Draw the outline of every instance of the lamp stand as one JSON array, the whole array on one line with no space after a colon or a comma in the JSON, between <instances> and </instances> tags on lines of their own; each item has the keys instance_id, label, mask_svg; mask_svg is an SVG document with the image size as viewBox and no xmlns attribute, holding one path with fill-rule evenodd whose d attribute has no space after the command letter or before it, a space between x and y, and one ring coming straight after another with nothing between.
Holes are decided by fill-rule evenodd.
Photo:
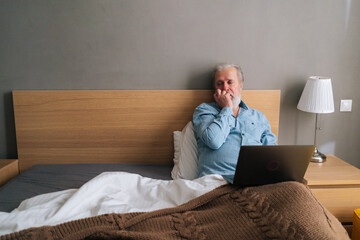
<instances>
[{"instance_id":1,"label":"lamp stand","mask_svg":"<svg viewBox=\"0 0 360 240\"><path fill-rule=\"evenodd\" d=\"M319 128L318 125L318 113L316 113L315 130L314 140L315 150L312 157L311 162L322 163L326 161L326 157L323 153L319 152L316 146L316 140L317 134L317 130L321 130L320 126Z\"/></svg>"}]
</instances>

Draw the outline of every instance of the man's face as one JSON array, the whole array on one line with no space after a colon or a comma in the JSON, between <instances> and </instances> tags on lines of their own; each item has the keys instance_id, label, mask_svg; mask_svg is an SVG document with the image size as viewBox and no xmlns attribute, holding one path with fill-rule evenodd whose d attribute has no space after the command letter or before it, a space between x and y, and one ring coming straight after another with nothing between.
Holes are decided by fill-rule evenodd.
<instances>
[{"instance_id":1,"label":"man's face","mask_svg":"<svg viewBox=\"0 0 360 240\"><path fill-rule=\"evenodd\" d=\"M214 81L216 90L219 89L222 91L225 90L225 91L230 92L235 96L239 96L241 91L243 87L243 85L242 80L240 83L237 73L237 69L233 67L230 67L216 72Z\"/></svg>"}]
</instances>

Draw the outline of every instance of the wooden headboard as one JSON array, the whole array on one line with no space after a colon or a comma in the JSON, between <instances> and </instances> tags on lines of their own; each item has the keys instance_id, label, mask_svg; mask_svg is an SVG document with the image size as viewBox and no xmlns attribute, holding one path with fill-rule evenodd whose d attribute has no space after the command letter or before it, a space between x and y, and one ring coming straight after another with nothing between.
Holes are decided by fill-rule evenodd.
<instances>
[{"instance_id":1,"label":"wooden headboard","mask_svg":"<svg viewBox=\"0 0 360 240\"><path fill-rule=\"evenodd\" d=\"M192 118L193 111L201 102L213 102L213 90L126 90L104 91L64 91L13 91L13 97L18 154L20 172L36 164L75 163L172 163L173 155L173 131L182 129ZM280 100L280 90L243 90L242 98L248 106L262 111L268 118L274 133L278 135Z\"/></svg>"}]
</instances>

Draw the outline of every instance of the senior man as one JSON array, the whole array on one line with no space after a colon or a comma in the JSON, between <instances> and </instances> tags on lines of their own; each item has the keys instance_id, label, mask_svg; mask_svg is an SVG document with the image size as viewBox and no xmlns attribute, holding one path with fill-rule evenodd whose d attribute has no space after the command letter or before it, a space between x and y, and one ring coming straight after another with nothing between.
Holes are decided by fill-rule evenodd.
<instances>
[{"instance_id":1,"label":"senior man","mask_svg":"<svg viewBox=\"0 0 360 240\"><path fill-rule=\"evenodd\" d=\"M248 107L241 99L241 94L244 80L242 71L239 65L224 63L215 65L214 85L215 89L214 98L215 102L209 103L203 103L196 108L193 117L194 130L198 146L199 159L198 166L198 176L200 177L209 174L220 174L229 181L233 182L239 152L242 145L276 145L276 137L271 131L270 125L264 114L259 111Z\"/></svg>"}]
</instances>

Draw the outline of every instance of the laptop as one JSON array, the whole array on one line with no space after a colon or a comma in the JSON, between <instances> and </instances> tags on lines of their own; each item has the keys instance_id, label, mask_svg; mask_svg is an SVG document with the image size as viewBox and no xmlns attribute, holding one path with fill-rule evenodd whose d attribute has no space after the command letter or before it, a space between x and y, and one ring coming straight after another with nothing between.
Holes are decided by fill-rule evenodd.
<instances>
[{"instance_id":1,"label":"laptop","mask_svg":"<svg viewBox=\"0 0 360 240\"><path fill-rule=\"evenodd\" d=\"M255 186L275 183L287 181L296 181L304 183L304 176L315 149L314 145L299 146L299 145L265 145L260 146L241 146L240 152L235 172L233 184L239 186Z\"/></svg>"}]
</instances>

